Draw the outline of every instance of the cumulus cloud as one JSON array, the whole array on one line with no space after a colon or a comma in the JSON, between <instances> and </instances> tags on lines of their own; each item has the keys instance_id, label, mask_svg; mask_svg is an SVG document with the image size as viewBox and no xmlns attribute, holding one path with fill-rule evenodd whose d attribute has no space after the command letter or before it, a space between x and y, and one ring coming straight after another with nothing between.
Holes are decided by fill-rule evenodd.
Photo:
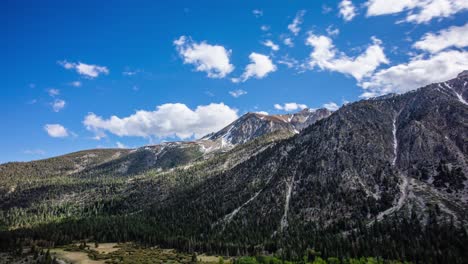
<instances>
[{"instance_id":1,"label":"cumulus cloud","mask_svg":"<svg viewBox=\"0 0 468 264\"><path fill-rule=\"evenodd\" d=\"M300 109L301 110L307 108L307 105L303 104L300 104L293 102L289 103L285 103L284 105L279 104L275 104L274 107L274 108L278 110L291 111L295 111Z\"/></svg>"},{"instance_id":2,"label":"cumulus cloud","mask_svg":"<svg viewBox=\"0 0 468 264\"><path fill-rule=\"evenodd\" d=\"M69 134L66 128L59 124L46 124L44 127L44 129L48 134L50 137L59 138L67 137Z\"/></svg>"},{"instance_id":3,"label":"cumulus cloud","mask_svg":"<svg viewBox=\"0 0 468 264\"><path fill-rule=\"evenodd\" d=\"M434 55L425 56L419 55L412 57L409 62L393 66L387 69L383 69L374 73L374 74L359 84L366 90L360 97L368 98L389 93L403 93L423 86L432 83L444 81L456 77L458 73L468 68L468 52L464 51L450 50L443 51Z\"/></svg>"},{"instance_id":4,"label":"cumulus cloud","mask_svg":"<svg viewBox=\"0 0 468 264\"><path fill-rule=\"evenodd\" d=\"M332 25L331 25L327 27L326 30L326 31L329 36L336 36L340 33L339 29L335 27Z\"/></svg>"},{"instance_id":5,"label":"cumulus cloud","mask_svg":"<svg viewBox=\"0 0 468 264\"><path fill-rule=\"evenodd\" d=\"M184 61L184 64L191 64L195 66L197 71L206 72L209 78L223 78L234 70L234 66L230 62L231 50L226 50L223 46L217 45L211 45L203 41L198 44L185 36L182 36L173 42L177 50Z\"/></svg>"},{"instance_id":6,"label":"cumulus cloud","mask_svg":"<svg viewBox=\"0 0 468 264\"><path fill-rule=\"evenodd\" d=\"M323 104L323 107L331 111L335 111L339 109L339 107L336 103L332 102L327 103Z\"/></svg>"},{"instance_id":7,"label":"cumulus cloud","mask_svg":"<svg viewBox=\"0 0 468 264\"><path fill-rule=\"evenodd\" d=\"M294 44L291 38L285 38L283 41L284 44L289 47L293 47L294 45Z\"/></svg>"},{"instance_id":8,"label":"cumulus cloud","mask_svg":"<svg viewBox=\"0 0 468 264\"><path fill-rule=\"evenodd\" d=\"M201 105L192 110L184 104L178 103L169 103L158 106L152 111L140 110L127 117L112 116L107 119L90 112L85 118L83 123L87 129L94 132L102 139L103 133L108 132L119 136L156 137L160 138L169 137L177 137L181 139L187 139L193 136L200 137L219 130L238 118L237 111L222 103L214 103L207 105Z\"/></svg>"},{"instance_id":9,"label":"cumulus cloud","mask_svg":"<svg viewBox=\"0 0 468 264\"><path fill-rule=\"evenodd\" d=\"M75 87L79 87L83 84L79 81L73 81L75 82L71 82L70 85Z\"/></svg>"},{"instance_id":10,"label":"cumulus cloud","mask_svg":"<svg viewBox=\"0 0 468 264\"><path fill-rule=\"evenodd\" d=\"M276 64L275 66L269 57L269 56L253 52L249 56L251 63L247 65L244 72L240 78L233 78L232 81L236 83L237 82L244 82L250 78L254 77L258 79L261 79L265 77L270 73L277 70Z\"/></svg>"},{"instance_id":11,"label":"cumulus cloud","mask_svg":"<svg viewBox=\"0 0 468 264\"><path fill-rule=\"evenodd\" d=\"M356 16L356 12L355 7L352 2L353 1L347 0L342 0L339 5L339 13L342 18L346 21L350 21Z\"/></svg>"},{"instance_id":12,"label":"cumulus cloud","mask_svg":"<svg viewBox=\"0 0 468 264\"><path fill-rule=\"evenodd\" d=\"M120 142L116 142L116 147L122 149L128 148L126 145Z\"/></svg>"},{"instance_id":13,"label":"cumulus cloud","mask_svg":"<svg viewBox=\"0 0 468 264\"><path fill-rule=\"evenodd\" d=\"M263 44L263 45L270 48L274 51L278 51L279 50L279 46L272 41L271 40L267 40L261 43Z\"/></svg>"},{"instance_id":14,"label":"cumulus cloud","mask_svg":"<svg viewBox=\"0 0 468 264\"><path fill-rule=\"evenodd\" d=\"M449 17L461 11L468 9L468 1L464 0L369 0L366 2L367 10L367 16L375 16L393 14L404 12L406 12L405 22L422 23L426 23L435 18L442 18Z\"/></svg>"},{"instance_id":15,"label":"cumulus cloud","mask_svg":"<svg viewBox=\"0 0 468 264\"><path fill-rule=\"evenodd\" d=\"M299 64L299 63L296 59L292 58L291 58L287 55L285 56L284 56L280 59L276 61L278 62L276 63L285 65L289 68L293 68L298 66Z\"/></svg>"},{"instance_id":16,"label":"cumulus cloud","mask_svg":"<svg viewBox=\"0 0 468 264\"><path fill-rule=\"evenodd\" d=\"M355 57L350 57L339 51L335 48L332 41L329 37L310 34L307 39L306 44L314 48L310 55L309 66L312 68L319 67L317 68L348 74L352 76L359 81L364 77L374 72L379 65L388 63L388 60L385 55L381 45L381 41L374 37L372 39L373 43L367 47L367 49L361 54Z\"/></svg>"},{"instance_id":17,"label":"cumulus cloud","mask_svg":"<svg viewBox=\"0 0 468 264\"><path fill-rule=\"evenodd\" d=\"M79 74L84 76L88 78L95 78L102 74L106 74L105 75L109 74L109 71L107 67L103 66L87 64L80 62L75 63L73 62L69 62L65 60L57 62L66 69L73 70L74 70Z\"/></svg>"},{"instance_id":18,"label":"cumulus cloud","mask_svg":"<svg viewBox=\"0 0 468 264\"><path fill-rule=\"evenodd\" d=\"M323 6L322 4L322 14L326 14L330 13L333 9L333 8L328 6L324 4Z\"/></svg>"},{"instance_id":19,"label":"cumulus cloud","mask_svg":"<svg viewBox=\"0 0 468 264\"><path fill-rule=\"evenodd\" d=\"M292 33L297 36L301 29L300 26L301 25L303 21L303 17L305 14L305 10L301 10L297 12L297 13L291 24L288 25L288 28L291 32Z\"/></svg>"},{"instance_id":20,"label":"cumulus cloud","mask_svg":"<svg viewBox=\"0 0 468 264\"><path fill-rule=\"evenodd\" d=\"M263 11L259 9L254 9L252 12L255 17L259 17L263 16Z\"/></svg>"},{"instance_id":21,"label":"cumulus cloud","mask_svg":"<svg viewBox=\"0 0 468 264\"><path fill-rule=\"evenodd\" d=\"M247 92L245 90L239 89L238 90L230 91L229 92L230 95L236 98L237 98L243 95L247 94Z\"/></svg>"},{"instance_id":22,"label":"cumulus cloud","mask_svg":"<svg viewBox=\"0 0 468 264\"><path fill-rule=\"evenodd\" d=\"M49 95L49 96L54 97L60 94L60 90L58 89L50 88L52 89L48 89L48 91L47 91Z\"/></svg>"},{"instance_id":23,"label":"cumulus cloud","mask_svg":"<svg viewBox=\"0 0 468 264\"><path fill-rule=\"evenodd\" d=\"M55 99L53 103L51 103L53 111L56 112L58 112L64 108L66 103L64 100L60 99Z\"/></svg>"},{"instance_id":24,"label":"cumulus cloud","mask_svg":"<svg viewBox=\"0 0 468 264\"><path fill-rule=\"evenodd\" d=\"M468 23L463 26L453 26L446 29L442 30L435 34L433 33L428 33L424 35L422 39L414 43L413 47L418 49L427 51L431 53L436 53L450 47L454 47L461 48L468 46Z\"/></svg>"},{"instance_id":25,"label":"cumulus cloud","mask_svg":"<svg viewBox=\"0 0 468 264\"><path fill-rule=\"evenodd\" d=\"M453 49L468 47L468 41L466 37L468 33L468 23L463 26L453 26L435 33L427 33L418 41L413 44L413 47L424 52L421 54L412 54L408 62L395 65L386 69L382 69L367 77L360 81L359 84L365 91L360 97L366 98L373 97L389 93L403 93L411 90L416 89L431 83L440 82L456 77L458 73L468 68L468 51Z\"/></svg>"},{"instance_id":26,"label":"cumulus cloud","mask_svg":"<svg viewBox=\"0 0 468 264\"><path fill-rule=\"evenodd\" d=\"M271 27L267 25L263 25L259 28L263 31L268 31L270 28Z\"/></svg>"}]
</instances>

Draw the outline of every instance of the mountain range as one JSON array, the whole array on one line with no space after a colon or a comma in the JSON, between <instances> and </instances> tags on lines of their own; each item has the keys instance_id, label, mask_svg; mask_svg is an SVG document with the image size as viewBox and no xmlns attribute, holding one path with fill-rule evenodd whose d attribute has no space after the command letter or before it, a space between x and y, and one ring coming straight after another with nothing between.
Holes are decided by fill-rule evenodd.
<instances>
[{"instance_id":1,"label":"mountain range","mask_svg":"<svg viewBox=\"0 0 468 264\"><path fill-rule=\"evenodd\" d=\"M292 258L299 258L305 248L313 247L325 255L347 256L372 254L392 258L404 258L423 263L467 260L468 192L468 71L464 71L455 78L441 83L435 83L401 95L392 94L347 104L333 112L326 109L305 109L295 114L271 115L248 113L221 130L194 141L170 142L133 149L103 149L83 151L39 161L0 164L0 228L4 234L3 245L10 243L13 239L31 237L62 243L90 237L105 241L135 240L185 249L234 254L263 251L280 252ZM441 252L450 252L448 257Z\"/></svg>"}]
</instances>

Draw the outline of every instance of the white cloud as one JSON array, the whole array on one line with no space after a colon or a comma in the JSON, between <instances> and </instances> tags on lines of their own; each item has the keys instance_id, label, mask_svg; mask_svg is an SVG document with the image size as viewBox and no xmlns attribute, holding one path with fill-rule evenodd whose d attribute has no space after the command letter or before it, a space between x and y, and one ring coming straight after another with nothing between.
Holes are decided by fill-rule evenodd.
<instances>
[{"instance_id":1,"label":"white cloud","mask_svg":"<svg viewBox=\"0 0 468 264\"><path fill-rule=\"evenodd\" d=\"M323 6L322 4L322 14L326 14L330 13L333 9L333 8L328 6L324 4Z\"/></svg>"},{"instance_id":2,"label":"white cloud","mask_svg":"<svg viewBox=\"0 0 468 264\"><path fill-rule=\"evenodd\" d=\"M83 84L79 81L73 81L75 82L71 82L70 85L75 87L79 87Z\"/></svg>"},{"instance_id":3,"label":"white cloud","mask_svg":"<svg viewBox=\"0 0 468 264\"><path fill-rule=\"evenodd\" d=\"M266 25L263 25L259 28L263 31L267 31L270 30L270 26Z\"/></svg>"},{"instance_id":4,"label":"white cloud","mask_svg":"<svg viewBox=\"0 0 468 264\"><path fill-rule=\"evenodd\" d=\"M66 103L64 100L61 99L57 99L52 103L51 104L54 112L58 112L64 108Z\"/></svg>"},{"instance_id":5,"label":"white cloud","mask_svg":"<svg viewBox=\"0 0 468 264\"><path fill-rule=\"evenodd\" d=\"M416 23L426 23L435 18L441 17L442 18L449 17L461 11L468 9L468 1L464 0L368 0L366 4L367 8L367 16L375 16L393 14L399 13L405 11L406 13L406 17L404 21Z\"/></svg>"},{"instance_id":6,"label":"white cloud","mask_svg":"<svg viewBox=\"0 0 468 264\"><path fill-rule=\"evenodd\" d=\"M372 73L381 64L387 64L388 62L381 45L381 41L374 37L372 37L373 43L367 47L367 49L361 54L355 57L349 57L335 48L332 41L329 37L310 34L305 43L315 49L311 52L309 64L311 68L317 67L319 68L351 75L352 76L359 81L364 77Z\"/></svg>"},{"instance_id":7,"label":"white cloud","mask_svg":"<svg viewBox=\"0 0 468 264\"><path fill-rule=\"evenodd\" d=\"M230 91L229 92L230 95L236 98L237 98L243 95L247 94L247 92L245 90L239 89L238 90Z\"/></svg>"},{"instance_id":8,"label":"white cloud","mask_svg":"<svg viewBox=\"0 0 468 264\"><path fill-rule=\"evenodd\" d=\"M287 56L284 56L280 59L276 61L278 62L276 63L285 65L289 68L297 67L299 63L297 60L286 55Z\"/></svg>"},{"instance_id":9,"label":"white cloud","mask_svg":"<svg viewBox=\"0 0 468 264\"><path fill-rule=\"evenodd\" d=\"M123 149L128 148L126 145L120 142L116 142L116 147L119 148Z\"/></svg>"},{"instance_id":10,"label":"white cloud","mask_svg":"<svg viewBox=\"0 0 468 264\"><path fill-rule=\"evenodd\" d=\"M122 75L127 76L133 76L143 71L139 70L130 70L127 68L128 69L124 71L123 70Z\"/></svg>"},{"instance_id":11,"label":"white cloud","mask_svg":"<svg viewBox=\"0 0 468 264\"><path fill-rule=\"evenodd\" d=\"M254 16L259 17L263 16L263 11L259 9L254 9L252 12Z\"/></svg>"},{"instance_id":12,"label":"white cloud","mask_svg":"<svg viewBox=\"0 0 468 264\"><path fill-rule=\"evenodd\" d=\"M331 111L335 111L339 109L339 107L336 103L332 102L327 103L323 104L323 107Z\"/></svg>"},{"instance_id":13,"label":"white cloud","mask_svg":"<svg viewBox=\"0 0 468 264\"><path fill-rule=\"evenodd\" d=\"M268 47L270 47L273 51L277 51L279 50L279 46L272 41L271 40L267 40L263 42L262 43L262 44Z\"/></svg>"},{"instance_id":14,"label":"white cloud","mask_svg":"<svg viewBox=\"0 0 468 264\"><path fill-rule=\"evenodd\" d=\"M50 88L52 89L48 89L48 91L47 91L49 95L49 96L54 97L60 94L60 90L58 89Z\"/></svg>"},{"instance_id":15,"label":"white cloud","mask_svg":"<svg viewBox=\"0 0 468 264\"><path fill-rule=\"evenodd\" d=\"M332 25L331 25L327 27L326 30L327 34L330 36L337 36L340 32L340 30Z\"/></svg>"},{"instance_id":16,"label":"white cloud","mask_svg":"<svg viewBox=\"0 0 468 264\"><path fill-rule=\"evenodd\" d=\"M261 79L265 77L270 73L276 71L277 67L273 63L269 57L269 56L253 52L249 56L251 63L246 66L244 72L240 78L233 78L232 81L236 83L241 81L244 82L250 78L254 77L258 79Z\"/></svg>"},{"instance_id":17,"label":"white cloud","mask_svg":"<svg viewBox=\"0 0 468 264\"><path fill-rule=\"evenodd\" d=\"M24 150L23 152L24 154L33 155L44 155L47 153L44 150L40 149L27 149L29 150Z\"/></svg>"},{"instance_id":18,"label":"white cloud","mask_svg":"<svg viewBox=\"0 0 468 264\"><path fill-rule=\"evenodd\" d=\"M296 15L292 23L288 25L288 29L295 35L297 36L301 29L300 26L301 25L303 21L303 17L305 14L305 10L300 10Z\"/></svg>"},{"instance_id":19,"label":"white cloud","mask_svg":"<svg viewBox=\"0 0 468 264\"><path fill-rule=\"evenodd\" d=\"M254 112L261 115L269 115L269 113L265 111L256 111L258 112Z\"/></svg>"},{"instance_id":20,"label":"white cloud","mask_svg":"<svg viewBox=\"0 0 468 264\"><path fill-rule=\"evenodd\" d=\"M366 91L360 96L366 98L373 97L389 93L403 93L411 90L416 89L431 83L441 82L456 77L458 73L468 68L468 51L451 49L451 47L463 48L468 46L468 41L466 37L468 33L468 23L463 26L453 26L435 33L430 33L426 34L418 41L414 43L413 47L427 52L420 54L412 54L408 62L395 65L386 69L380 70L360 81L359 84Z\"/></svg>"},{"instance_id":21,"label":"white cloud","mask_svg":"<svg viewBox=\"0 0 468 264\"><path fill-rule=\"evenodd\" d=\"M356 16L356 12L355 7L352 2L351 0L342 0L339 5L339 13L342 18L346 21L350 21Z\"/></svg>"},{"instance_id":22,"label":"white cloud","mask_svg":"<svg viewBox=\"0 0 468 264\"><path fill-rule=\"evenodd\" d=\"M44 130L48 133L48 135L55 138L59 138L66 137L69 135L67 129L61 125L59 124L47 124L44 126Z\"/></svg>"},{"instance_id":23,"label":"white cloud","mask_svg":"<svg viewBox=\"0 0 468 264\"><path fill-rule=\"evenodd\" d=\"M95 78L99 76L101 74L105 74L105 75L109 74L109 71L107 67L103 66L87 64L80 62L75 63L64 60L65 61L59 61L58 63L64 67L66 69L73 69L79 74L84 76L88 78Z\"/></svg>"},{"instance_id":24,"label":"white cloud","mask_svg":"<svg viewBox=\"0 0 468 264\"><path fill-rule=\"evenodd\" d=\"M180 55L184 60L184 64L192 64L196 66L196 71L206 72L208 77L213 78L223 78L234 70L234 66L230 62L229 58L231 54L231 50L226 50L223 46L207 44L205 41L197 43L184 36L182 36L173 42Z\"/></svg>"},{"instance_id":25,"label":"white cloud","mask_svg":"<svg viewBox=\"0 0 468 264\"><path fill-rule=\"evenodd\" d=\"M289 103L285 103L284 105L276 104L274 106L275 109L280 110L289 111L293 111L301 109L301 110L307 108L307 105L303 104L300 104L293 102Z\"/></svg>"},{"instance_id":26,"label":"white cloud","mask_svg":"<svg viewBox=\"0 0 468 264\"><path fill-rule=\"evenodd\" d=\"M468 23L463 26L453 26L446 29L440 31L436 34L430 33L425 34L421 40L415 43L414 43L413 47L419 49L427 51L431 53L436 53L447 48L452 47L462 48L468 46Z\"/></svg>"},{"instance_id":27,"label":"white cloud","mask_svg":"<svg viewBox=\"0 0 468 264\"><path fill-rule=\"evenodd\" d=\"M120 136L157 137L161 138L174 136L183 139L187 139L193 136L200 137L219 130L238 118L237 111L222 103L214 103L207 105L202 105L193 110L189 108L184 104L178 103L169 103L158 106L154 111L140 110L130 116L121 118L114 115L107 119L100 117L93 113L89 113L85 118L83 122L87 129L96 133L101 139L105 131Z\"/></svg>"},{"instance_id":28,"label":"white cloud","mask_svg":"<svg viewBox=\"0 0 468 264\"><path fill-rule=\"evenodd\" d=\"M283 41L284 44L289 47L293 47L294 45L294 44L291 38L285 38Z\"/></svg>"},{"instance_id":29,"label":"white cloud","mask_svg":"<svg viewBox=\"0 0 468 264\"><path fill-rule=\"evenodd\" d=\"M366 90L360 97L368 98L389 93L403 93L423 86L432 83L444 81L455 77L462 71L468 69L468 52L464 51L449 50L425 57L420 55L412 57L409 62L393 66L387 69L383 69L377 72L359 84Z\"/></svg>"}]
</instances>

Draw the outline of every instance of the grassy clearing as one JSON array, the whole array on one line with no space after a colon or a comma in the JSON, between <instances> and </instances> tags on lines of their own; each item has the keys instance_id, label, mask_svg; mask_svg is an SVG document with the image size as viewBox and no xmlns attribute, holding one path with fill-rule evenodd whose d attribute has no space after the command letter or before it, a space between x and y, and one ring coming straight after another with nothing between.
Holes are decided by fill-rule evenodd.
<instances>
[{"instance_id":1,"label":"grassy clearing","mask_svg":"<svg viewBox=\"0 0 468 264\"><path fill-rule=\"evenodd\" d=\"M125 243L121 244L113 243L107 243L99 244L97 248L94 243L88 243L86 244L73 244L58 248L50 249L51 255L67 263L78 264L126 264L137 263L160 264L164 263L181 264L186 264L193 263L194 255L187 253L182 253L172 249L163 249L155 247L142 247L132 243ZM197 263L210 264L215 264L219 263L219 256L197 255ZM230 259L223 262L226 263L231 263Z\"/></svg>"},{"instance_id":2,"label":"grassy clearing","mask_svg":"<svg viewBox=\"0 0 468 264\"><path fill-rule=\"evenodd\" d=\"M52 249L51 252L52 256L54 256L58 259L66 261L67 263L78 264L106 264L105 260L91 260L86 252L78 252L66 251L62 249Z\"/></svg>"},{"instance_id":3,"label":"grassy clearing","mask_svg":"<svg viewBox=\"0 0 468 264\"><path fill-rule=\"evenodd\" d=\"M96 249L95 244L90 244L89 247L90 249L98 252L102 254L108 254L118 250L119 248L119 244L115 243L102 243L97 245L99 246ZM78 243L77 245L79 245Z\"/></svg>"},{"instance_id":4,"label":"grassy clearing","mask_svg":"<svg viewBox=\"0 0 468 264\"><path fill-rule=\"evenodd\" d=\"M218 264L219 262L220 257L218 256L211 256L203 254L197 256L197 260L201 263L212 264ZM225 264L227 264L232 263L231 259L226 259L224 256L223 260Z\"/></svg>"}]
</instances>

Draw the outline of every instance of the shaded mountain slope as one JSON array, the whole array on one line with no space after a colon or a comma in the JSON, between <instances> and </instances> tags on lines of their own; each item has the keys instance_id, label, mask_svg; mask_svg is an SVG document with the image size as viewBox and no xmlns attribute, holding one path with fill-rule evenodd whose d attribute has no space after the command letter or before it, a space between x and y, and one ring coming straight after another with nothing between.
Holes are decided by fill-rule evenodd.
<instances>
[{"instance_id":1,"label":"shaded mountain slope","mask_svg":"<svg viewBox=\"0 0 468 264\"><path fill-rule=\"evenodd\" d=\"M318 223L323 227L341 227L340 232L352 230L362 223L370 224L396 214L408 217L414 211L423 223L428 221L431 210L439 210L438 218L447 221L454 219L458 224L467 225L467 198L468 152L467 146L468 130L468 108L460 94L466 94L468 77L461 74L458 78L439 84L433 84L410 93L379 98L346 105L328 117L307 128L301 133L266 150L229 171L211 178L194 188L173 194L167 202L155 206L154 215L159 218L160 224L171 226L173 234L220 236L254 245L284 232L288 232L288 228ZM190 219L197 219L196 225ZM240 239L238 234L244 234Z\"/></svg>"},{"instance_id":2,"label":"shaded mountain slope","mask_svg":"<svg viewBox=\"0 0 468 264\"><path fill-rule=\"evenodd\" d=\"M20 238L37 237L60 243L91 237L103 241L123 241L134 240L187 250L234 254L257 253L265 250L298 260L309 247L317 248L324 256L354 256L371 255L413 260L419 263L465 263L467 258L468 197L468 108L467 104L468 74L462 73L456 79L430 85L402 95L388 95L346 105L329 116L321 119L297 133L297 126L290 127L296 117L303 125L308 118L299 115L266 117L249 113L219 132L194 142L164 144L132 150L125 155L74 174L42 178L34 183L28 183L0 196L0 229L4 229L5 245ZM254 128L267 133L260 136Z\"/></svg>"}]
</instances>

